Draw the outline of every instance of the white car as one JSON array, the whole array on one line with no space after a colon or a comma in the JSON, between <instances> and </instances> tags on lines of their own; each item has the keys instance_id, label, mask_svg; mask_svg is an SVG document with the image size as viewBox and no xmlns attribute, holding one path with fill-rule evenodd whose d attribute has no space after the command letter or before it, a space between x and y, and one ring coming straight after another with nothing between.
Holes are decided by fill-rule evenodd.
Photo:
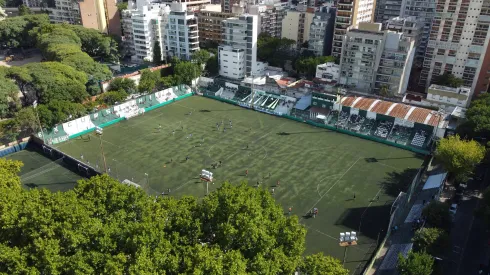
<instances>
[{"instance_id":1,"label":"white car","mask_svg":"<svg viewBox=\"0 0 490 275\"><path fill-rule=\"evenodd\" d=\"M449 212L453 215L455 215L457 211L458 205L456 204L452 204L449 210Z\"/></svg>"}]
</instances>

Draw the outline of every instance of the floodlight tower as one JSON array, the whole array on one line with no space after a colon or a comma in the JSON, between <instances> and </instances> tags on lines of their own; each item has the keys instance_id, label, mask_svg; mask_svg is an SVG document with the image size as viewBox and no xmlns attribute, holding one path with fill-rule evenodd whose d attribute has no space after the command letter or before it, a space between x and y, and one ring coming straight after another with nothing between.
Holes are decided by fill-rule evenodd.
<instances>
[{"instance_id":1,"label":"floodlight tower","mask_svg":"<svg viewBox=\"0 0 490 275\"><path fill-rule=\"evenodd\" d=\"M102 128L98 127L96 127L96 133L99 137L100 143L101 154L103 159L104 165L104 170L107 175L108 172L107 164L106 161L103 146L102 136L103 132Z\"/></svg>"},{"instance_id":2,"label":"floodlight tower","mask_svg":"<svg viewBox=\"0 0 490 275\"><path fill-rule=\"evenodd\" d=\"M343 259L343 265L345 265L345 262L347 253L347 249L350 245L351 246L357 245L357 239L358 241L357 233L354 231L350 232L341 232L340 235L339 240L339 244L341 247L345 247L345 249Z\"/></svg>"}]
</instances>

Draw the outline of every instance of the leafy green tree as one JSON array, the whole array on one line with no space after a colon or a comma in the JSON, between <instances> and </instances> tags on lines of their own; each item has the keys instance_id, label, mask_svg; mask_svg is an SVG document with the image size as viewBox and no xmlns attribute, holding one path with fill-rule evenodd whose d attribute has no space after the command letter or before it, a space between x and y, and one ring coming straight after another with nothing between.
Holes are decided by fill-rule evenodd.
<instances>
[{"instance_id":1,"label":"leafy green tree","mask_svg":"<svg viewBox=\"0 0 490 275\"><path fill-rule=\"evenodd\" d=\"M477 136L485 138L488 140L490 137L490 94L487 93L480 95L477 99L472 101L470 107L468 108L466 113L467 125L464 125L470 130L468 134L475 137Z\"/></svg>"},{"instance_id":2,"label":"leafy green tree","mask_svg":"<svg viewBox=\"0 0 490 275\"><path fill-rule=\"evenodd\" d=\"M63 100L81 103L88 95L85 86L88 80L88 79L85 73L76 71L73 67L56 62L44 62L40 63L31 63L23 66L29 71L33 80L31 84L34 91L34 100L38 100L39 103L46 104L53 100Z\"/></svg>"},{"instance_id":3,"label":"leafy green tree","mask_svg":"<svg viewBox=\"0 0 490 275\"><path fill-rule=\"evenodd\" d=\"M17 95L18 89L14 82L2 76L0 76L0 118L4 118L6 117L8 113L11 100L15 101L17 98L16 93Z\"/></svg>"},{"instance_id":4,"label":"leafy green tree","mask_svg":"<svg viewBox=\"0 0 490 275\"><path fill-rule=\"evenodd\" d=\"M449 229L451 222L451 217L449 211L449 205L438 201L432 201L424 208L422 213L425 218L426 216L426 222L431 226L443 229Z\"/></svg>"},{"instance_id":5,"label":"leafy green tree","mask_svg":"<svg viewBox=\"0 0 490 275\"><path fill-rule=\"evenodd\" d=\"M32 14L32 13L31 9L27 6L23 4L18 7L19 16L22 16Z\"/></svg>"},{"instance_id":6,"label":"leafy green tree","mask_svg":"<svg viewBox=\"0 0 490 275\"><path fill-rule=\"evenodd\" d=\"M23 97L23 106L31 105L34 100L33 95L29 92L32 90L27 88L32 85L33 79L27 67L20 67L14 66L7 69L7 73L6 76L11 79L17 84L18 90L22 93Z\"/></svg>"},{"instance_id":7,"label":"leafy green tree","mask_svg":"<svg viewBox=\"0 0 490 275\"><path fill-rule=\"evenodd\" d=\"M12 17L8 17L4 20L0 21L0 41L3 41L0 44L0 48L31 48L35 46L35 42L36 36L29 33L33 30L33 29L49 23L49 18L47 14L38 14L34 15L18 16Z\"/></svg>"},{"instance_id":8,"label":"leafy green tree","mask_svg":"<svg viewBox=\"0 0 490 275\"><path fill-rule=\"evenodd\" d=\"M40 131L39 127L37 123L37 119L35 111L33 107L25 107L27 108L23 108L16 113L15 118L20 131L22 131L28 134L33 134L31 133L36 132Z\"/></svg>"},{"instance_id":9,"label":"leafy green tree","mask_svg":"<svg viewBox=\"0 0 490 275\"><path fill-rule=\"evenodd\" d=\"M141 71L141 76L138 87L138 91L141 93L148 92L152 92L153 90L156 86L157 82L159 79L159 72L153 72L149 69L145 69Z\"/></svg>"},{"instance_id":10,"label":"leafy green tree","mask_svg":"<svg viewBox=\"0 0 490 275\"><path fill-rule=\"evenodd\" d=\"M96 30L77 25L66 24L65 26L75 32L76 35L80 38L82 51L86 53L92 57L99 57L103 58L108 61L117 61L119 57L118 54L118 44L115 39Z\"/></svg>"},{"instance_id":11,"label":"leafy green tree","mask_svg":"<svg viewBox=\"0 0 490 275\"><path fill-rule=\"evenodd\" d=\"M158 89L164 89L176 86L180 84L181 82L180 77L177 75L170 75L168 76L167 76L159 78L157 85Z\"/></svg>"},{"instance_id":12,"label":"leafy green tree","mask_svg":"<svg viewBox=\"0 0 490 275\"><path fill-rule=\"evenodd\" d=\"M406 258L400 254L398 257L398 264L397 268L399 273L402 275L431 275L433 270L433 265L434 261L433 257L425 252L414 252L410 251L407 258Z\"/></svg>"},{"instance_id":13,"label":"leafy green tree","mask_svg":"<svg viewBox=\"0 0 490 275\"><path fill-rule=\"evenodd\" d=\"M116 78L110 82L108 89L108 91L117 91L122 90L126 92L127 94L131 94L135 92L136 90L136 85L134 81L132 79L119 77L120 78Z\"/></svg>"},{"instance_id":14,"label":"leafy green tree","mask_svg":"<svg viewBox=\"0 0 490 275\"><path fill-rule=\"evenodd\" d=\"M319 57L311 57L301 58L295 61L295 67L299 74L300 73L306 75L307 78L311 79L315 76L316 72L316 69L318 65L328 62L335 62L335 57L331 56L321 56Z\"/></svg>"},{"instance_id":15,"label":"leafy green tree","mask_svg":"<svg viewBox=\"0 0 490 275\"><path fill-rule=\"evenodd\" d=\"M16 120L14 119L6 119L0 121L0 140L3 142L7 143L15 140L19 133L18 125Z\"/></svg>"},{"instance_id":16,"label":"leafy green tree","mask_svg":"<svg viewBox=\"0 0 490 275\"><path fill-rule=\"evenodd\" d=\"M485 155L485 148L477 142L472 140L468 141L463 140L457 135L442 139L438 142L435 154L436 159L440 161L443 164L444 168L455 176L457 180L464 181L469 177L477 164L481 162Z\"/></svg>"},{"instance_id":17,"label":"leafy green tree","mask_svg":"<svg viewBox=\"0 0 490 275\"><path fill-rule=\"evenodd\" d=\"M153 49L153 63L158 66L159 65L163 64L162 59L161 49L159 41L155 41Z\"/></svg>"},{"instance_id":18,"label":"leafy green tree","mask_svg":"<svg viewBox=\"0 0 490 275\"><path fill-rule=\"evenodd\" d=\"M449 236L443 229L439 228L422 228L417 230L412 240L414 244L415 251L421 251L425 250L428 253L434 256L440 255L444 253L447 248L448 248L450 243Z\"/></svg>"},{"instance_id":19,"label":"leafy green tree","mask_svg":"<svg viewBox=\"0 0 490 275\"><path fill-rule=\"evenodd\" d=\"M265 33L261 33L258 38L257 45L257 56L259 60L267 62L272 66L276 66L283 67L286 61L292 59L294 55L294 49L296 42L292 40L285 38L281 38L273 37Z\"/></svg>"},{"instance_id":20,"label":"leafy green tree","mask_svg":"<svg viewBox=\"0 0 490 275\"><path fill-rule=\"evenodd\" d=\"M202 71L200 66L197 64L190 62L185 61L187 62L179 62L174 68L174 74L178 76L182 83L186 84L190 86L192 85L192 80L193 80L200 76Z\"/></svg>"},{"instance_id":21,"label":"leafy green tree","mask_svg":"<svg viewBox=\"0 0 490 275\"><path fill-rule=\"evenodd\" d=\"M117 3L116 5L119 11L122 11L127 9L128 7L128 2L119 2L121 3Z\"/></svg>"},{"instance_id":22,"label":"leafy green tree","mask_svg":"<svg viewBox=\"0 0 490 275\"><path fill-rule=\"evenodd\" d=\"M455 88L459 87L464 85L464 80L460 78L455 77L453 74L445 72L445 73L436 77L433 82L436 84L444 86L447 86Z\"/></svg>"},{"instance_id":23,"label":"leafy green tree","mask_svg":"<svg viewBox=\"0 0 490 275\"><path fill-rule=\"evenodd\" d=\"M37 36L36 38L38 47L40 48L44 55L45 55L48 47L57 44L77 45L77 46L81 47L81 40L73 30L67 28L65 24L46 24L32 31L31 34L34 32Z\"/></svg>"},{"instance_id":24,"label":"leafy green tree","mask_svg":"<svg viewBox=\"0 0 490 275\"><path fill-rule=\"evenodd\" d=\"M6 190L11 189L17 192L21 192L21 184L20 179L18 176L22 167L23 167L23 163L19 161L13 160L9 160L5 158L0 158L0 190Z\"/></svg>"},{"instance_id":25,"label":"leafy green tree","mask_svg":"<svg viewBox=\"0 0 490 275\"><path fill-rule=\"evenodd\" d=\"M206 50L201 50L194 52L192 56L192 60L196 62L197 64L202 65L206 64L206 63L210 57L210 53Z\"/></svg>"},{"instance_id":26,"label":"leafy green tree","mask_svg":"<svg viewBox=\"0 0 490 275\"><path fill-rule=\"evenodd\" d=\"M207 72L210 76L214 76L218 75L219 71L219 64L217 55L211 57L207 60L205 68Z\"/></svg>"},{"instance_id":27,"label":"leafy green tree","mask_svg":"<svg viewBox=\"0 0 490 275\"><path fill-rule=\"evenodd\" d=\"M119 103L123 101L127 98L128 94L122 89L118 90L112 90L104 93L98 97L98 101L102 103L110 106L114 105L119 102Z\"/></svg>"},{"instance_id":28,"label":"leafy green tree","mask_svg":"<svg viewBox=\"0 0 490 275\"><path fill-rule=\"evenodd\" d=\"M324 256L323 253L316 254L305 256L302 264L299 271L303 274L314 275L345 275L349 274L349 271L343 267L339 260L329 256Z\"/></svg>"}]
</instances>

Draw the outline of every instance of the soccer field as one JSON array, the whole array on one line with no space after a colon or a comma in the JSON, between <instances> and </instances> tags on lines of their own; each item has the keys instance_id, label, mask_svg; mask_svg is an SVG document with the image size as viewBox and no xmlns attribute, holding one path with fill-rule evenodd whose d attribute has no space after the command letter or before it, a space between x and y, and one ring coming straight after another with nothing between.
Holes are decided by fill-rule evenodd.
<instances>
[{"instance_id":1,"label":"soccer field","mask_svg":"<svg viewBox=\"0 0 490 275\"><path fill-rule=\"evenodd\" d=\"M50 159L28 146L25 150L9 155L5 158L9 159L22 161L25 165L21 168L20 175L22 184L27 188L47 188L53 192L60 191L66 191L71 189L74 187L78 180L82 178L76 171L72 171L68 165L60 160L54 161Z\"/></svg>"},{"instance_id":2,"label":"soccer field","mask_svg":"<svg viewBox=\"0 0 490 275\"><path fill-rule=\"evenodd\" d=\"M206 195L206 184L199 181L200 169L208 169L214 173L215 183L209 185L209 192L216 190L225 180L235 184L245 181L254 186L260 181L260 188L275 189L273 195L284 208L286 216L289 206L308 229L307 242L307 253L323 252L342 260L346 251L338 245L339 233L345 231L359 231L359 245L349 248L346 254L346 267L353 272L360 271L372 255L380 230L386 230L391 204L400 191L405 191L423 160L411 152L281 118L253 111L201 97L194 96L111 126L103 130L102 142L94 135L86 136L56 145L60 150L93 166L103 171L102 148L104 152L109 174L120 180L128 179L142 185L149 194L159 194L170 189L172 196L192 195L201 197ZM308 218L303 215L316 206L320 214L315 218ZM222 121L227 131L215 126ZM221 166L212 168L220 160Z\"/></svg>"}]
</instances>

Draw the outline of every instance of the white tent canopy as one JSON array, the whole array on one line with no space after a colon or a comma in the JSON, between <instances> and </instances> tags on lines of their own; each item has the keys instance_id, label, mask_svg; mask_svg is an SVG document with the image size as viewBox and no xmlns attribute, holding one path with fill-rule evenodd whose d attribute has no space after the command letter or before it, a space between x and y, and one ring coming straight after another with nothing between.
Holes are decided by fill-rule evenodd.
<instances>
[{"instance_id":1,"label":"white tent canopy","mask_svg":"<svg viewBox=\"0 0 490 275\"><path fill-rule=\"evenodd\" d=\"M431 189L435 188L439 188L443 183L447 175L447 173L439 173L441 174L436 174L429 176L425 184L424 185L423 190Z\"/></svg>"},{"instance_id":2,"label":"white tent canopy","mask_svg":"<svg viewBox=\"0 0 490 275\"><path fill-rule=\"evenodd\" d=\"M317 119L324 120L327 118L325 117L327 116L323 115L320 114L316 116Z\"/></svg>"}]
</instances>

